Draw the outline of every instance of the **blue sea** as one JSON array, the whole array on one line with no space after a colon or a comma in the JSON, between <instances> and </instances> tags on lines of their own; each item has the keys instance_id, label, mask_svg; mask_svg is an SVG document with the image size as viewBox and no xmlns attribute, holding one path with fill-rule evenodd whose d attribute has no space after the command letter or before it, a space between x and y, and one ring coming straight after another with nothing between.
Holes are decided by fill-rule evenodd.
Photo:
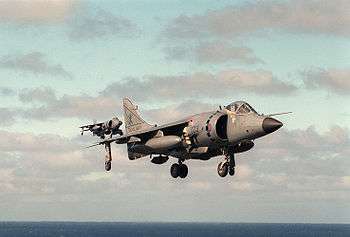
<instances>
[{"instance_id":1,"label":"blue sea","mask_svg":"<svg viewBox=\"0 0 350 237\"><path fill-rule=\"evenodd\" d=\"M150 236L161 237L182 237L189 236L193 237L212 236L220 236L253 237L293 237L350 237L350 224L259 224L237 223L232 224L226 223L222 224L206 223L124 223L102 222L0 222L0 237L21 237L25 236L36 237L89 237L96 236L101 237L106 236L110 237L114 236L127 237L146 237Z\"/></svg>"}]
</instances>

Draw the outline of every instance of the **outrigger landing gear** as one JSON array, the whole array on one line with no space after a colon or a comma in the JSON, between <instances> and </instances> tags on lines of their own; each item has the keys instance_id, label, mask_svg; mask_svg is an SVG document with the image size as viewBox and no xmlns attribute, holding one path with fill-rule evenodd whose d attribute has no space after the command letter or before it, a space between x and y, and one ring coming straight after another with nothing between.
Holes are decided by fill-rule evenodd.
<instances>
[{"instance_id":1,"label":"outrigger landing gear","mask_svg":"<svg viewBox=\"0 0 350 237\"><path fill-rule=\"evenodd\" d=\"M217 170L218 173L220 177L226 177L228 173L232 176L235 174L235 159L233 151L232 153L228 154L226 152L225 157L225 161L219 163Z\"/></svg>"},{"instance_id":2,"label":"outrigger landing gear","mask_svg":"<svg viewBox=\"0 0 350 237\"><path fill-rule=\"evenodd\" d=\"M184 178L186 177L188 173L188 169L187 165L183 164L181 160L179 160L179 163L173 163L170 169L171 176L174 178L181 177L179 178Z\"/></svg>"},{"instance_id":3,"label":"outrigger landing gear","mask_svg":"<svg viewBox=\"0 0 350 237\"><path fill-rule=\"evenodd\" d=\"M106 153L105 158L105 169L106 171L110 171L111 170L112 162L111 147L110 143L105 143L105 149Z\"/></svg>"}]
</instances>

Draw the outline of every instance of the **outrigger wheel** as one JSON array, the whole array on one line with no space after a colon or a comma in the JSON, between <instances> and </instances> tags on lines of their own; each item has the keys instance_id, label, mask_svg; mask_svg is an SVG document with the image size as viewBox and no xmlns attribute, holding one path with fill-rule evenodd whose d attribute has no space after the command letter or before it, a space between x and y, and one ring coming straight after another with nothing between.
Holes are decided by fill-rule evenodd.
<instances>
[{"instance_id":1,"label":"outrigger wheel","mask_svg":"<svg viewBox=\"0 0 350 237\"><path fill-rule=\"evenodd\" d=\"M106 171L110 171L111 170L112 162L110 161L105 161L105 169Z\"/></svg>"}]
</instances>

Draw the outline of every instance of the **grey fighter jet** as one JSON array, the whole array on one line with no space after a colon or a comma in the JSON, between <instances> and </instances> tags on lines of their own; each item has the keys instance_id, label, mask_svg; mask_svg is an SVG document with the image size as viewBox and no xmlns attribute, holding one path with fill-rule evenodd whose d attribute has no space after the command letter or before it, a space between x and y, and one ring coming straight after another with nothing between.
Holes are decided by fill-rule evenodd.
<instances>
[{"instance_id":1,"label":"grey fighter jet","mask_svg":"<svg viewBox=\"0 0 350 237\"><path fill-rule=\"evenodd\" d=\"M244 152L250 150L254 145L254 140L271 133L282 127L282 123L274 118L272 116L286 113L273 114L267 115L259 114L247 103L243 101L238 101L213 111L197 114L175 122L159 126L149 124L142 119L138 112L138 107L133 104L128 98L124 98L123 102L125 131L124 135L117 134L116 136L107 139L103 139L99 142L90 146L104 145L106 150L105 163L105 168L107 171L111 170L111 143L122 144L127 144L128 159L135 160L146 156L150 156L150 161L155 164L162 164L168 161L169 157L177 158L177 162L171 165L170 172L172 177L177 178L177 177L184 178L188 175L188 168L185 162L190 159L204 160L208 160L214 157L220 156L224 157L223 161L218 164L217 171L219 176L224 178L228 174L232 176L235 174L235 154Z\"/></svg>"}]
</instances>

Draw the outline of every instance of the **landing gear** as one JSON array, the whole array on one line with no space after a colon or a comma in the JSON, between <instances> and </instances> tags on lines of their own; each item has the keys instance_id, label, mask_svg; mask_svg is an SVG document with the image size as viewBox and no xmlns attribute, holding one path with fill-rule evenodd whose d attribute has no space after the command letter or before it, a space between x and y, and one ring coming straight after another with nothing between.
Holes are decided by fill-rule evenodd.
<instances>
[{"instance_id":1,"label":"landing gear","mask_svg":"<svg viewBox=\"0 0 350 237\"><path fill-rule=\"evenodd\" d=\"M225 162L220 162L218 166L217 171L220 177L224 177L227 176L228 172L228 162L224 161Z\"/></svg>"},{"instance_id":2,"label":"landing gear","mask_svg":"<svg viewBox=\"0 0 350 237\"><path fill-rule=\"evenodd\" d=\"M174 178L181 177L179 178L184 178L186 177L188 173L188 169L187 165L180 163L176 163L172 165L170 169L171 176Z\"/></svg>"},{"instance_id":3,"label":"landing gear","mask_svg":"<svg viewBox=\"0 0 350 237\"><path fill-rule=\"evenodd\" d=\"M106 171L110 171L111 169L112 164L111 161L105 161L105 169Z\"/></svg>"},{"instance_id":4,"label":"landing gear","mask_svg":"<svg viewBox=\"0 0 350 237\"><path fill-rule=\"evenodd\" d=\"M232 176L235 174L235 162L234 153L228 154L226 152L225 157L225 161L219 163L217 170L219 176L222 177L226 177L228 173L231 177Z\"/></svg>"},{"instance_id":5,"label":"landing gear","mask_svg":"<svg viewBox=\"0 0 350 237\"><path fill-rule=\"evenodd\" d=\"M176 163L174 165L173 163L170 169L171 176L174 178L176 178L180 175L179 174L180 165Z\"/></svg>"},{"instance_id":6,"label":"landing gear","mask_svg":"<svg viewBox=\"0 0 350 237\"><path fill-rule=\"evenodd\" d=\"M234 153L232 153L231 155L230 153L228 160L229 158L229 175L232 176L235 174L235 162Z\"/></svg>"},{"instance_id":7,"label":"landing gear","mask_svg":"<svg viewBox=\"0 0 350 237\"><path fill-rule=\"evenodd\" d=\"M184 178L186 177L188 173L188 169L187 165L183 164L182 164L178 167L180 167L179 172L179 176L180 178Z\"/></svg>"},{"instance_id":8,"label":"landing gear","mask_svg":"<svg viewBox=\"0 0 350 237\"><path fill-rule=\"evenodd\" d=\"M233 167L229 169L229 175L232 176L235 174L235 167Z\"/></svg>"},{"instance_id":9,"label":"landing gear","mask_svg":"<svg viewBox=\"0 0 350 237\"><path fill-rule=\"evenodd\" d=\"M111 170L112 162L111 147L110 143L105 143L105 152L106 150L105 159L105 169L106 171L110 171Z\"/></svg>"}]
</instances>

